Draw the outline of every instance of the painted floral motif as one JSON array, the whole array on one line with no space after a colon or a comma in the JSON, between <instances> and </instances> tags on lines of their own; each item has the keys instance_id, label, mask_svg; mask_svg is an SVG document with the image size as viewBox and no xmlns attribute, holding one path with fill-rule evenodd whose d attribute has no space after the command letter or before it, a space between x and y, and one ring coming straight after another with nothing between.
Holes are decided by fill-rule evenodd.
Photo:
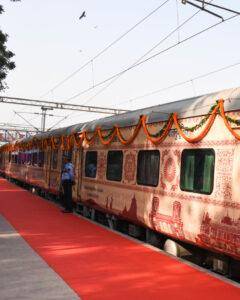
<instances>
[{"instance_id":1,"label":"painted floral motif","mask_svg":"<svg viewBox=\"0 0 240 300\"><path fill-rule=\"evenodd\" d=\"M175 191L178 189L179 183L179 167L181 159L181 154L180 150L175 149L177 150L172 151L168 149L167 149L162 152L162 162L163 170L160 179L160 184L163 190L168 190Z\"/></svg>"},{"instance_id":2,"label":"painted floral motif","mask_svg":"<svg viewBox=\"0 0 240 300\"><path fill-rule=\"evenodd\" d=\"M106 161L106 153L104 152L100 152L98 156L98 178L102 180L106 179L105 178L106 168L107 159Z\"/></svg>"},{"instance_id":3,"label":"painted floral motif","mask_svg":"<svg viewBox=\"0 0 240 300\"><path fill-rule=\"evenodd\" d=\"M216 156L217 160L216 163L216 172L215 172L217 176L216 178L215 191L215 197L219 199L220 200L226 200L231 201L232 199L232 174L233 158L234 150L232 149L230 150L216 150Z\"/></svg>"},{"instance_id":4,"label":"painted floral motif","mask_svg":"<svg viewBox=\"0 0 240 300\"><path fill-rule=\"evenodd\" d=\"M124 171L124 178L128 183L133 181L135 177L136 163L136 155L131 152L130 152L125 155Z\"/></svg>"},{"instance_id":5,"label":"painted floral motif","mask_svg":"<svg viewBox=\"0 0 240 300\"><path fill-rule=\"evenodd\" d=\"M172 182L174 180L176 173L176 168L175 163L172 157L168 157L168 158L165 163L164 168L164 175L165 179L169 182Z\"/></svg>"}]
</instances>

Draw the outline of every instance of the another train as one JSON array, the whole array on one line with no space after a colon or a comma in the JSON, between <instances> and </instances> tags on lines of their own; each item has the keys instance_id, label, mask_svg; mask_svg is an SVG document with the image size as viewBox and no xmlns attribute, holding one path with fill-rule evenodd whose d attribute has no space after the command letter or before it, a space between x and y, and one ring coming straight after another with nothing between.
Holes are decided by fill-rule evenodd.
<instances>
[{"instance_id":1,"label":"another train","mask_svg":"<svg viewBox=\"0 0 240 300\"><path fill-rule=\"evenodd\" d=\"M73 187L73 198L77 207L85 216L107 222L111 228L119 228L133 236L140 237L153 244L158 244L177 256L183 248L193 253L205 262L211 262L214 269L240 277L240 88L236 88L125 113L47 132L0 147L0 171L7 176L29 185L47 193L59 195L63 157L70 157L75 167L75 179L76 183Z\"/></svg>"}]
</instances>

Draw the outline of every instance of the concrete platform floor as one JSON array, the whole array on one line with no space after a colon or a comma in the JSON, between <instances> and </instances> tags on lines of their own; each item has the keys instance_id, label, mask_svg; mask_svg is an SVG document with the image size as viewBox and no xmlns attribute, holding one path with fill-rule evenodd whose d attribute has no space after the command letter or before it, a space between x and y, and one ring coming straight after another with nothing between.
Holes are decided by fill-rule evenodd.
<instances>
[{"instance_id":1,"label":"concrete platform floor","mask_svg":"<svg viewBox=\"0 0 240 300\"><path fill-rule=\"evenodd\" d=\"M3 300L17 299L46 300L44 299L71 300L80 299L78 295L72 290L54 270L50 268L47 264L25 241L13 228L1 214L0 216L0 299Z\"/></svg>"}]
</instances>

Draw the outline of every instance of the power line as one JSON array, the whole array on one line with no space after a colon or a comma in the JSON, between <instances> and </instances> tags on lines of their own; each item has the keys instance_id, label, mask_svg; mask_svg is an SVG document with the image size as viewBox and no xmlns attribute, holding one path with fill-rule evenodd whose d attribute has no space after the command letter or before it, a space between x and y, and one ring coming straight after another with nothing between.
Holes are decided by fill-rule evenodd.
<instances>
[{"instance_id":1,"label":"power line","mask_svg":"<svg viewBox=\"0 0 240 300\"><path fill-rule=\"evenodd\" d=\"M178 33L178 44L180 40L179 30L185 25L199 13L201 12L201 9L195 13L180 24L181 25L177 24L178 26L168 34L156 44L151 48L144 54L135 61L131 66L133 66L139 62L156 48L170 37L176 32ZM92 96L83 103L84 104L88 103L89 102L104 91L122 76L125 72L124 72L115 78L109 83L94 95ZM212 0L208 3L209 4L214 1ZM71 99L71 98L67 100L68 103ZM207 4L205 5L207 6Z\"/></svg>"},{"instance_id":2,"label":"power line","mask_svg":"<svg viewBox=\"0 0 240 300\"><path fill-rule=\"evenodd\" d=\"M198 11L184 21L173 30L169 33L162 39L156 44L151 48L143 55L134 62L131 66L135 66L135 64L139 62L146 56L156 48L170 37L177 31L179 34L179 29L183 27L185 25L199 13L202 11L200 10L198 10ZM104 87L95 94L82 103L84 104L83 105L88 103L93 99L104 91L110 86L124 74L126 72L124 72L114 78ZM60 120L55 124L54 123L54 127L64 121L68 118L74 114L75 113L70 113L70 114L66 116ZM65 102L68 102L72 99L70 98ZM92 87L92 89L96 87L96 85ZM211 0L212 3L213 0ZM179 39L178 42L179 44Z\"/></svg>"},{"instance_id":3,"label":"power line","mask_svg":"<svg viewBox=\"0 0 240 300\"><path fill-rule=\"evenodd\" d=\"M68 102L74 99L79 96L84 94L89 91L97 87L102 85L107 82L127 72L128 71L141 65L164 53L174 48L203 33L219 25L236 17L240 15L234 15L224 20L214 24L184 39L166 48L147 58L125 69L120 72L115 74L96 84L95 85L94 87L90 87L76 94L68 99L67 98L67 102Z\"/></svg>"},{"instance_id":4,"label":"power line","mask_svg":"<svg viewBox=\"0 0 240 300\"><path fill-rule=\"evenodd\" d=\"M103 49L97 54L92 58L81 66L75 71L68 76L57 84L56 85L41 96L39 97L41 98L52 92L67 81L77 74L77 73L90 64L93 64L93 60L97 59L99 57L104 53L110 48L123 38L129 33L155 13L166 4L171 0L166 0L162 3L152 11L139 21L133 26L121 35L107 46Z\"/></svg>"},{"instance_id":5,"label":"power line","mask_svg":"<svg viewBox=\"0 0 240 300\"><path fill-rule=\"evenodd\" d=\"M202 11L200 10L198 11L188 18L179 25L179 20L177 20L178 26L168 34L156 44L151 48L143 55L136 60L131 66L133 66L140 61L151 52L175 33L177 30L178 34L178 43L180 38L179 33L180 28L184 26L185 25L199 13ZM88 103L97 96L103 92L116 81L122 76L125 72L124 72L112 80L106 86L101 89L96 93L85 101L84 100L83 105ZM50 128L52 128L58 125L74 114L74 112L64 117L56 123ZM69 99L65 102L68 102L72 99ZM97 86L93 85L92 88L94 88ZM209 1L212 2L213 0Z\"/></svg>"},{"instance_id":6,"label":"power line","mask_svg":"<svg viewBox=\"0 0 240 300\"><path fill-rule=\"evenodd\" d=\"M152 95L160 93L160 92L168 90L185 84L214 74L228 69L234 67L238 65L240 65L240 61L236 63L232 64L215 70L195 77L184 81L179 82L163 88L149 92L139 96L134 97L119 103L117 104L123 104L147 97Z\"/></svg>"},{"instance_id":7,"label":"power line","mask_svg":"<svg viewBox=\"0 0 240 300\"><path fill-rule=\"evenodd\" d=\"M151 48L144 54L140 57L132 64L131 64L129 68L133 67L138 63L145 57L155 49L161 44L167 40L170 37L177 31L187 23L198 14L201 10L199 10L199 11L193 14L192 16L188 18L173 30L162 39L156 44ZM87 103L100 94L110 86L124 74L130 69L126 69L126 71L121 72L116 76L114 76L113 80L99 91L94 95L89 98L85 103L84 101L85 105ZM67 99L67 102L71 101L74 98L70 97L72 98ZM95 84L94 89L96 86ZM111 80L110 78L109 80ZM179 41L178 42L179 44ZM74 97L75 99L75 96Z\"/></svg>"},{"instance_id":8,"label":"power line","mask_svg":"<svg viewBox=\"0 0 240 300\"><path fill-rule=\"evenodd\" d=\"M105 83L112 79L113 80L109 83L94 95L92 96L86 101L83 103L85 104L92 100L95 97L101 93L105 90L112 84L122 75L129 70L136 67L137 66L163 53L196 36L222 23L222 21L215 24L204 29L189 37L188 37L181 41L163 50L148 58L143 61L140 60L147 55L173 34L177 31L187 23L198 14L202 10L199 10L190 17L183 22L178 26L159 42L149 50L142 56L133 64L128 68L124 70L97 84L93 87L83 91L76 95L68 99L67 98L67 102L91 90L96 87ZM65 120L73 114L69 114L69 115L65 117L61 120L59 120L58 124ZM238 15L234 15L234 16L228 18L223 21L227 21L237 16ZM197 79L196 77L195 79L191 79L193 80Z\"/></svg>"}]
</instances>

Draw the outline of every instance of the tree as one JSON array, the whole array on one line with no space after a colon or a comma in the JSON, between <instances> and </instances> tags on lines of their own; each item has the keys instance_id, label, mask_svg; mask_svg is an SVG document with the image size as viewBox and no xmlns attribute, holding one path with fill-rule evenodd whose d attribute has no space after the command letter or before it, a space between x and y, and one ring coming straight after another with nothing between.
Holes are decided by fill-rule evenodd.
<instances>
[{"instance_id":1,"label":"tree","mask_svg":"<svg viewBox=\"0 0 240 300\"><path fill-rule=\"evenodd\" d=\"M15 67L15 63L11 60L14 55L15 54L7 49L6 44L8 39L8 35L2 32L2 30L0 30L0 91L2 91L8 87L4 81L6 78L9 71L14 69ZM0 13L1 15L4 11L4 10L1 4L0 7Z\"/></svg>"}]
</instances>

